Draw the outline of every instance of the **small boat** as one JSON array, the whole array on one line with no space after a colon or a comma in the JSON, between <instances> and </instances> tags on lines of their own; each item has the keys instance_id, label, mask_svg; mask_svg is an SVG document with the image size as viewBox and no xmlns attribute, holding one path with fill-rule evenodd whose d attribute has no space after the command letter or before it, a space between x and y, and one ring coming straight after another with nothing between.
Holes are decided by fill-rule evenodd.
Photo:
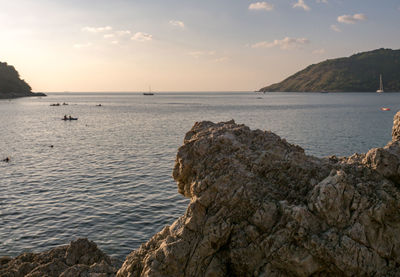
<instances>
[{"instance_id":1,"label":"small boat","mask_svg":"<svg viewBox=\"0 0 400 277\"><path fill-rule=\"evenodd\" d=\"M78 118L68 117L66 118L62 118L63 121L67 121L78 120Z\"/></svg>"},{"instance_id":2,"label":"small boat","mask_svg":"<svg viewBox=\"0 0 400 277\"><path fill-rule=\"evenodd\" d=\"M102 105L103 104L98 104L95 106L101 107Z\"/></svg>"},{"instance_id":3,"label":"small boat","mask_svg":"<svg viewBox=\"0 0 400 277\"><path fill-rule=\"evenodd\" d=\"M381 110L384 111L390 111L391 109L390 108L382 107Z\"/></svg>"},{"instance_id":4,"label":"small boat","mask_svg":"<svg viewBox=\"0 0 400 277\"><path fill-rule=\"evenodd\" d=\"M55 103L57 104L50 104L50 106L60 106L60 103Z\"/></svg>"},{"instance_id":5,"label":"small boat","mask_svg":"<svg viewBox=\"0 0 400 277\"><path fill-rule=\"evenodd\" d=\"M146 92L142 94L146 96L151 96L155 94L151 92L151 86L149 86L149 92Z\"/></svg>"},{"instance_id":6,"label":"small boat","mask_svg":"<svg viewBox=\"0 0 400 277\"><path fill-rule=\"evenodd\" d=\"M382 74L380 74L380 88L375 92L379 93L383 93L384 91L383 87Z\"/></svg>"},{"instance_id":7,"label":"small boat","mask_svg":"<svg viewBox=\"0 0 400 277\"><path fill-rule=\"evenodd\" d=\"M62 105L67 105L69 104L64 102Z\"/></svg>"}]
</instances>

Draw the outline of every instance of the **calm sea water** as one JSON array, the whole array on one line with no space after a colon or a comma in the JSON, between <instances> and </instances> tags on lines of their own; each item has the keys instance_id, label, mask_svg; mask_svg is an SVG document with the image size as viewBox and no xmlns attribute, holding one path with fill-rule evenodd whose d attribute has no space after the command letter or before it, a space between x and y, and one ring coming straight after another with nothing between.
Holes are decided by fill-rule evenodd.
<instances>
[{"instance_id":1,"label":"calm sea water","mask_svg":"<svg viewBox=\"0 0 400 277\"><path fill-rule=\"evenodd\" d=\"M11 163L0 162L0 255L16 255L26 251L42 251L58 245L65 244L78 237L87 237L97 243L106 253L122 259L161 229L184 213L189 201L179 194L171 174L177 149L181 145L185 134L195 122L203 120L224 121L232 119L256 129L270 130L305 149L307 153L318 156L335 155L348 155L384 145L390 140L393 115L400 107L400 94L353 93L343 94L316 94L278 93L262 95L248 92L244 93L159 93L153 96L144 96L138 93L124 94L74 93L54 94L41 98L26 98L14 100L0 100L0 158L11 157ZM79 117L79 121L65 122L59 119L65 114ZM51 107L49 103L68 102L69 106ZM381 106L393 109L388 112L381 111ZM102 107L94 106L101 103Z\"/></svg>"}]
</instances>

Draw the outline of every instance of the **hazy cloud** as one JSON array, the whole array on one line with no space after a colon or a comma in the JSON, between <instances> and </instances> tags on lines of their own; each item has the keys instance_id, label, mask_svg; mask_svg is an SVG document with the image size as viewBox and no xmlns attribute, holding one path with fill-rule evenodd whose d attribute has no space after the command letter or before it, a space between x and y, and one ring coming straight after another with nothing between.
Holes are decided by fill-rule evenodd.
<instances>
[{"instance_id":1,"label":"hazy cloud","mask_svg":"<svg viewBox=\"0 0 400 277\"><path fill-rule=\"evenodd\" d=\"M115 40L111 41L112 42L110 43L115 45L120 43L118 42L120 41Z\"/></svg>"},{"instance_id":2,"label":"hazy cloud","mask_svg":"<svg viewBox=\"0 0 400 277\"><path fill-rule=\"evenodd\" d=\"M337 25L333 24L330 26L331 30L332 30L336 32L341 32L341 30Z\"/></svg>"},{"instance_id":3,"label":"hazy cloud","mask_svg":"<svg viewBox=\"0 0 400 277\"><path fill-rule=\"evenodd\" d=\"M284 39L280 40L275 40L272 42L267 42L265 41L256 43L251 46L253 48L264 48L279 47L282 49L287 50L297 48L309 43L309 40L305 38L295 38L285 37Z\"/></svg>"},{"instance_id":4,"label":"hazy cloud","mask_svg":"<svg viewBox=\"0 0 400 277\"><path fill-rule=\"evenodd\" d=\"M221 58L216 58L214 61L214 62L219 63L225 62L229 60L229 58L227 57L219 57Z\"/></svg>"},{"instance_id":5,"label":"hazy cloud","mask_svg":"<svg viewBox=\"0 0 400 277\"><path fill-rule=\"evenodd\" d=\"M312 51L312 54L319 55L325 54L326 52L326 50L322 48L323 49L314 49L316 50Z\"/></svg>"},{"instance_id":6,"label":"hazy cloud","mask_svg":"<svg viewBox=\"0 0 400 277\"><path fill-rule=\"evenodd\" d=\"M85 26L87 27L83 27L81 30L85 32L96 33L104 32L107 31L111 31L112 29L112 27L111 26L99 27L93 27Z\"/></svg>"},{"instance_id":7,"label":"hazy cloud","mask_svg":"<svg viewBox=\"0 0 400 277\"><path fill-rule=\"evenodd\" d=\"M107 39L112 38L116 37L115 36L114 34L104 34L103 37Z\"/></svg>"},{"instance_id":8,"label":"hazy cloud","mask_svg":"<svg viewBox=\"0 0 400 277\"><path fill-rule=\"evenodd\" d=\"M309 11L310 9L310 7L303 1L305 0L298 0L298 2L293 4L293 8L301 8L305 10L305 11Z\"/></svg>"},{"instance_id":9,"label":"hazy cloud","mask_svg":"<svg viewBox=\"0 0 400 277\"><path fill-rule=\"evenodd\" d=\"M114 33L118 36L126 36L131 35L131 31L127 30L120 30L118 31L117 31Z\"/></svg>"},{"instance_id":10,"label":"hazy cloud","mask_svg":"<svg viewBox=\"0 0 400 277\"><path fill-rule=\"evenodd\" d=\"M338 22L348 24L353 24L357 22L366 20L367 18L365 14L355 14L353 15L343 15L338 17L337 20Z\"/></svg>"},{"instance_id":11,"label":"hazy cloud","mask_svg":"<svg viewBox=\"0 0 400 277\"><path fill-rule=\"evenodd\" d=\"M329 2L326 0L316 0L317 3L323 3L327 4Z\"/></svg>"},{"instance_id":12,"label":"hazy cloud","mask_svg":"<svg viewBox=\"0 0 400 277\"><path fill-rule=\"evenodd\" d=\"M87 43L83 44L74 44L73 47L77 49L84 48L86 48L92 46L92 43Z\"/></svg>"},{"instance_id":13,"label":"hazy cloud","mask_svg":"<svg viewBox=\"0 0 400 277\"><path fill-rule=\"evenodd\" d=\"M175 27L178 27L183 29L184 27L185 29L185 25L184 22L177 20L171 20L170 19L169 24Z\"/></svg>"},{"instance_id":14,"label":"hazy cloud","mask_svg":"<svg viewBox=\"0 0 400 277\"><path fill-rule=\"evenodd\" d=\"M198 58L206 56L213 56L217 53L214 51L192 51L187 54L195 58Z\"/></svg>"},{"instance_id":15,"label":"hazy cloud","mask_svg":"<svg viewBox=\"0 0 400 277\"><path fill-rule=\"evenodd\" d=\"M249 5L248 9L251 10L263 10L270 11L274 9L274 5L266 2L257 2Z\"/></svg>"},{"instance_id":16,"label":"hazy cloud","mask_svg":"<svg viewBox=\"0 0 400 277\"><path fill-rule=\"evenodd\" d=\"M142 32L138 32L134 34L131 38L131 40L139 41L140 42L151 41L152 39L152 35Z\"/></svg>"}]
</instances>

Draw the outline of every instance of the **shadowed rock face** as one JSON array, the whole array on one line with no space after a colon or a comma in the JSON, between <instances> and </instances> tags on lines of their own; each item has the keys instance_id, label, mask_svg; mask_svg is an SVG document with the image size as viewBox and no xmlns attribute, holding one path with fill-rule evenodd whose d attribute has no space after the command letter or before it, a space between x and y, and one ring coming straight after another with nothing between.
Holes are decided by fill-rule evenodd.
<instances>
[{"instance_id":1,"label":"shadowed rock face","mask_svg":"<svg viewBox=\"0 0 400 277\"><path fill-rule=\"evenodd\" d=\"M58 247L46 252L34 254L35 253L25 253L13 259L5 257L0 258L0 276L5 277L18 277L22 276L33 277L41 277L45 276L52 277L59 277L95 276L100 277L115 276L117 269L114 262L110 258L97 248L96 244L85 239L79 239L65 246Z\"/></svg>"},{"instance_id":2,"label":"shadowed rock face","mask_svg":"<svg viewBox=\"0 0 400 277\"><path fill-rule=\"evenodd\" d=\"M273 133L258 130L252 131L248 127L229 122L215 124L210 122L197 122L186 135L183 146L179 149L173 174L180 193L192 199L186 213L170 226L166 227L138 249L130 254L116 276L312 276L396 276L400 270L400 141L400 114L396 114L393 139L385 148L373 149L365 154L356 154L348 158L316 158L305 155L302 148L288 143Z\"/></svg>"}]
</instances>

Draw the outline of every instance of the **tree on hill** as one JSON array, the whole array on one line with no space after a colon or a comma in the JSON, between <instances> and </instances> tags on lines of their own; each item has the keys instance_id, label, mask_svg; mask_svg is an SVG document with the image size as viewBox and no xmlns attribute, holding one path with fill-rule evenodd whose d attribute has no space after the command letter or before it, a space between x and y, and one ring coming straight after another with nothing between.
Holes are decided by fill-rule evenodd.
<instances>
[{"instance_id":1,"label":"tree on hill","mask_svg":"<svg viewBox=\"0 0 400 277\"><path fill-rule=\"evenodd\" d=\"M379 87L379 77L381 73L384 79L384 88L386 92L391 91L400 91L400 50L382 49L378 49L372 51L359 53L346 58L331 59L317 64L311 65L291 76L279 83L262 88L260 91L265 92L281 91L288 92L318 92L322 91L343 92L375 92Z\"/></svg>"}]
</instances>

